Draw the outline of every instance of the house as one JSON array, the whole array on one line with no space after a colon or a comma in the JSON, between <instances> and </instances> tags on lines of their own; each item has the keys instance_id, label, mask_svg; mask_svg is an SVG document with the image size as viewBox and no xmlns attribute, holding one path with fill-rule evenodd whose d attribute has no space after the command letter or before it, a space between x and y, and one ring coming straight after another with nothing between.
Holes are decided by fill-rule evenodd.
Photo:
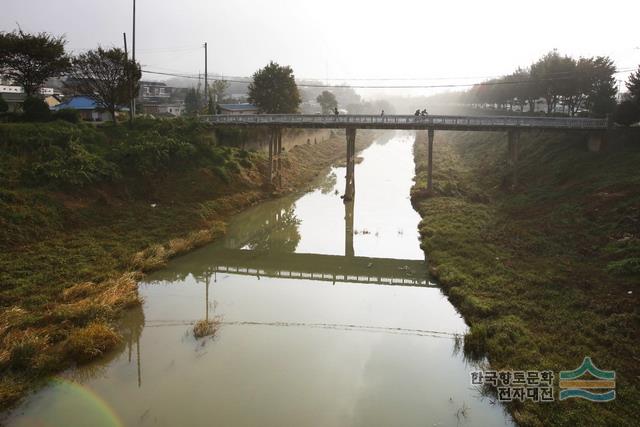
<instances>
[{"instance_id":1,"label":"house","mask_svg":"<svg viewBox=\"0 0 640 427\"><path fill-rule=\"evenodd\" d=\"M26 96L25 95L24 90L21 86L5 85L0 85L0 94L9 107L9 111L12 112L21 111L23 102ZM41 88L39 93L45 97L45 102L47 102L46 98L54 96L54 90L51 88Z\"/></svg>"},{"instance_id":2,"label":"house","mask_svg":"<svg viewBox=\"0 0 640 427\"><path fill-rule=\"evenodd\" d=\"M64 109L74 109L78 111L82 120L89 121L112 121L111 115L94 99L88 96L75 96L53 107L52 110L57 111Z\"/></svg>"},{"instance_id":3,"label":"house","mask_svg":"<svg viewBox=\"0 0 640 427\"><path fill-rule=\"evenodd\" d=\"M25 98L24 92L22 88L17 86L0 86L0 95L7 104L9 112L13 112L20 111L22 107L22 104Z\"/></svg>"},{"instance_id":4,"label":"house","mask_svg":"<svg viewBox=\"0 0 640 427\"><path fill-rule=\"evenodd\" d=\"M246 103L241 103L239 104L218 104L220 114L224 114L229 115L231 114L236 115L250 115L257 114L259 111L258 107L252 104Z\"/></svg>"},{"instance_id":5,"label":"house","mask_svg":"<svg viewBox=\"0 0 640 427\"><path fill-rule=\"evenodd\" d=\"M54 109L53 108L61 103L61 98L57 95L49 95L44 98L44 102L48 105L50 109Z\"/></svg>"},{"instance_id":6,"label":"house","mask_svg":"<svg viewBox=\"0 0 640 427\"><path fill-rule=\"evenodd\" d=\"M156 114L161 113L159 106L170 102L172 94L172 88L168 86L163 82L141 81L139 84L139 91L137 101L136 101L140 111L147 114Z\"/></svg>"}]
</instances>

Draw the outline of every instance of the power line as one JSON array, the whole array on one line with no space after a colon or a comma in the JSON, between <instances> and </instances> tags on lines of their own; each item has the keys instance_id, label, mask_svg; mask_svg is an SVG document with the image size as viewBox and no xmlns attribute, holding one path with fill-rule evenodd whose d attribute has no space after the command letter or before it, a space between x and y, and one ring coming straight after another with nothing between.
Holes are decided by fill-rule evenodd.
<instances>
[{"instance_id":1,"label":"power line","mask_svg":"<svg viewBox=\"0 0 640 427\"><path fill-rule=\"evenodd\" d=\"M520 80L488 81L476 83L458 84L413 85L333 85L318 83L307 83L301 82L296 84L300 87L315 88L331 88L338 89L342 88L365 89L426 89L449 88L461 88L479 86L514 85L515 84L530 84L538 82L549 81L572 80L573 76L556 77L541 79L537 79L533 81L529 80ZM191 75L162 72L147 70L142 70L142 73L191 79L195 80L199 78ZM250 83L250 77L236 77L231 79L227 78L223 79L228 82L246 84ZM616 73L626 72L621 70Z\"/></svg>"},{"instance_id":2,"label":"power line","mask_svg":"<svg viewBox=\"0 0 640 427\"><path fill-rule=\"evenodd\" d=\"M324 80L348 82L349 81L427 81L450 80L468 80L472 79L485 80L500 78L505 77L510 75L496 75L488 76L451 77L426 77L422 78L414 77L391 77L369 78L323 78L301 77L297 78L298 81L305 82L311 82L316 81L320 82ZM188 78L192 78L197 75L181 72L158 66L155 68L163 69L169 71L176 71L172 75ZM579 75L578 71L559 71L548 74L552 76L573 75ZM619 74L627 72L634 71L637 67L627 67L616 70L613 74ZM236 76L230 75L224 80L236 79L240 80L247 79L251 79L251 77L243 76ZM328 85L331 86L341 86L339 85Z\"/></svg>"}]
</instances>

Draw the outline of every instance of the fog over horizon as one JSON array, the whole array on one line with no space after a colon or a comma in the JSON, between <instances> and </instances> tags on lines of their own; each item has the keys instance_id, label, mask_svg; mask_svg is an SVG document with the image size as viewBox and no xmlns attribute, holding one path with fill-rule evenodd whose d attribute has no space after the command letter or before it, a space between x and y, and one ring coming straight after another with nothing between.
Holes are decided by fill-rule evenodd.
<instances>
[{"instance_id":1,"label":"fog over horizon","mask_svg":"<svg viewBox=\"0 0 640 427\"><path fill-rule=\"evenodd\" d=\"M424 86L469 84L510 73L520 66L526 67L552 49L573 57L602 55L612 57L619 71L615 78L620 82L640 63L640 35L637 31L637 18L640 14L640 3L616 0L608 2L570 1L507 2L498 0L433 2L402 0L392 2L327 0L320 2L294 0L214 2L187 0L177 2L137 0L136 58L146 70L168 73L195 75L204 72L203 42L209 42L209 76L248 77L271 60L292 67L298 80L315 80L332 85L379 86ZM108 2L26 0L5 2L0 22L0 31L12 31L19 26L26 32L48 32L66 37L68 50L76 53L99 46L123 46L122 33L126 32L131 50L132 0L115 0ZM366 97L422 95L451 90L447 88L359 89L358 93ZM144 80L167 80L169 76L145 74Z\"/></svg>"}]
</instances>

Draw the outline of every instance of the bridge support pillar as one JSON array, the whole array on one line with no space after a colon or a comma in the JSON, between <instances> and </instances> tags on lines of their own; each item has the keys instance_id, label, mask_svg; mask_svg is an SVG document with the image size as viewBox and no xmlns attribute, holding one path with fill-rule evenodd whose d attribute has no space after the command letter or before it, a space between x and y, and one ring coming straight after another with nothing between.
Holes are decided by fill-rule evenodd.
<instances>
[{"instance_id":1,"label":"bridge support pillar","mask_svg":"<svg viewBox=\"0 0 640 427\"><path fill-rule=\"evenodd\" d=\"M345 203L353 200L355 193L355 150L356 128L347 128L346 131L347 152L346 163L346 179L345 192L343 198Z\"/></svg>"},{"instance_id":2,"label":"bridge support pillar","mask_svg":"<svg viewBox=\"0 0 640 427\"><path fill-rule=\"evenodd\" d=\"M433 151L434 133L434 129L428 129L428 149L427 182L427 190L430 194L433 190Z\"/></svg>"},{"instance_id":3,"label":"bridge support pillar","mask_svg":"<svg viewBox=\"0 0 640 427\"><path fill-rule=\"evenodd\" d=\"M269 165L268 178L270 187L280 187L282 183L281 172L281 163L282 141L282 135L281 128L276 127L271 129L271 132L269 140Z\"/></svg>"},{"instance_id":4,"label":"bridge support pillar","mask_svg":"<svg viewBox=\"0 0 640 427\"><path fill-rule=\"evenodd\" d=\"M508 163L510 178L510 185L512 189L516 188L518 184L518 169L517 167L519 151L519 147L520 131L516 130L508 130Z\"/></svg>"},{"instance_id":5,"label":"bridge support pillar","mask_svg":"<svg viewBox=\"0 0 640 427\"><path fill-rule=\"evenodd\" d=\"M276 175L276 184L279 189L282 185L282 173L281 175L282 167L282 129L277 127L277 145L276 150L277 154Z\"/></svg>"},{"instance_id":6,"label":"bridge support pillar","mask_svg":"<svg viewBox=\"0 0 640 427\"><path fill-rule=\"evenodd\" d=\"M269 156L268 179L268 184L270 188L273 184L273 166L274 144L274 139L275 131L272 129L269 136Z\"/></svg>"}]
</instances>

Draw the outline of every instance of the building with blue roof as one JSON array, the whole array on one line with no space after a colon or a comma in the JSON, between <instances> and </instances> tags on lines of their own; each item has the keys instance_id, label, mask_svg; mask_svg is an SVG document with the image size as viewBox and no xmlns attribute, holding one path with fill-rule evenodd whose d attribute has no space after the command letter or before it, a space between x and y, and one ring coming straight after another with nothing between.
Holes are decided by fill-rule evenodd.
<instances>
[{"instance_id":1,"label":"building with blue roof","mask_svg":"<svg viewBox=\"0 0 640 427\"><path fill-rule=\"evenodd\" d=\"M95 121L99 122L104 121L112 121L112 117L104 107L97 101L93 98L88 96L73 96L73 97L59 104L52 108L53 111L59 111L63 109L73 109L78 111L82 119L88 121Z\"/></svg>"}]
</instances>

